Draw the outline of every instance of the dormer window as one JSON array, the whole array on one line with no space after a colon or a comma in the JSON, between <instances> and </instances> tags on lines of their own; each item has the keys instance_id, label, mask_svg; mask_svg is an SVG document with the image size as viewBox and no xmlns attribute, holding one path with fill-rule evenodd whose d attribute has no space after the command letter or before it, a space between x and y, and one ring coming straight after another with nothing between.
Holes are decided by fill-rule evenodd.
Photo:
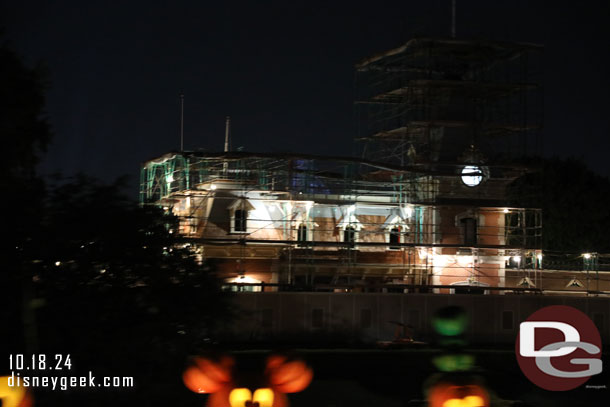
<instances>
[{"instance_id":1,"label":"dormer window","mask_svg":"<svg viewBox=\"0 0 610 407\"><path fill-rule=\"evenodd\" d=\"M301 246L305 246L307 241L308 241L307 234L307 227L305 224L301 224L298 226L297 233L297 237L298 245Z\"/></svg>"},{"instance_id":2,"label":"dormer window","mask_svg":"<svg viewBox=\"0 0 610 407\"><path fill-rule=\"evenodd\" d=\"M356 237L356 229L352 226L346 226L343 232L343 241L347 244L348 248L353 248L355 247Z\"/></svg>"},{"instance_id":3,"label":"dormer window","mask_svg":"<svg viewBox=\"0 0 610 407\"><path fill-rule=\"evenodd\" d=\"M343 215L342 219L337 226L341 230L343 241L347 247L351 249L355 247L356 242L358 239L357 233L362 230L363 226L358 219L356 215L357 208L355 204L350 206L342 209Z\"/></svg>"},{"instance_id":4,"label":"dormer window","mask_svg":"<svg viewBox=\"0 0 610 407\"><path fill-rule=\"evenodd\" d=\"M397 250L401 249L401 244L406 242L408 238L408 233L409 227L405 218L396 213L391 213L387 218L382 227L384 230L385 236L385 240L388 244L388 249L393 250Z\"/></svg>"},{"instance_id":5,"label":"dormer window","mask_svg":"<svg viewBox=\"0 0 610 407\"><path fill-rule=\"evenodd\" d=\"M254 210L254 207L249 203L247 199L238 199L231 204L228 208L230 212L230 233L247 233L248 229L248 220L250 211Z\"/></svg>"},{"instance_id":6,"label":"dormer window","mask_svg":"<svg viewBox=\"0 0 610 407\"><path fill-rule=\"evenodd\" d=\"M390 229L389 236L389 248L395 250L400 249L401 237L401 232L399 227L392 227L394 228Z\"/></svg>"},{"instance_id":7,"label":"dormer window","mask_svg":"<svg viewBox=\"0 0 610 407\"><path fill-rule=\"evenodd\" d=\"M247 230L247 211L242 209L239 209L234 211L234 232L246 232Z\"/></svg>"}]
</instances>

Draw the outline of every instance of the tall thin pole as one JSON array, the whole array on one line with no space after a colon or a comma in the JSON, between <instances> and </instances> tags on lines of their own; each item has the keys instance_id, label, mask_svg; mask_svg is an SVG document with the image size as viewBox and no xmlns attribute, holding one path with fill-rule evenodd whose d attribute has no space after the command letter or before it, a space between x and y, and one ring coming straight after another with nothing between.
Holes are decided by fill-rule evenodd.
<instances>
[{"instance_id":1,"label":"tall thin pole","mask_svg":"<svg viewBox=\"0 0 610 407\"><path fill-rule=\"evenodd\" d=\"M225 137L224 148L224 152L228 152L229 150L229 145L230 125L230 116L227 116L226 118L225 129Z\"/></svg>"},{"instance_id":2,"label":"tall thin pole","mask_svg":"<svg viewBox=\"0 0 610 407\"><path fill-rule=\"evenodd\" d=\"M184 151L184 135L183 131L184 127L184 95L182 92L180 95L181 110L180 123L180 151Z\"/></svg>"},{"instance_id":3,"label":"tall thin pole","mask_svg":"<svg viewBox=\"0 0 610 407\"><path fill-rule=\"evenodd\" d=\"M455 38L456 36L456 0L452 0L452 17L451 34L452 38Z\"/></svg>"},{"instance_id":4,"label":"tall thin pole","mask_svg":"<svg viewBox=\"0 0 610 407\"><path fill-rule=\"evenodd\" d=\"M226 116L225 129L224 151L226 154L229 150L229 146L230 128L230 116ZM226 173L228 168L228 162L225 160L223 164L223 169L224 173Z\"/></svg>"}]
</instances>

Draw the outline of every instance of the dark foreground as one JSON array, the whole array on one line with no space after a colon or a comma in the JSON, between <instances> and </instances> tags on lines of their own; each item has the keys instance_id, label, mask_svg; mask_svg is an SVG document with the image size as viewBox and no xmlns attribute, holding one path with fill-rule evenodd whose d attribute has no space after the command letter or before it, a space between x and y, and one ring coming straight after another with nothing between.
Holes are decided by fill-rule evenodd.
<instances>
[{"instance_id":1,"label":"dark foreground","mask_svg":"<svg viewBox=\"0 0 610 407\"><path fill-rule=\"evenodd\" d=\"M290 395L292 407L309 406L331 407L348 406L376 406L380 407L417 406L422 405L424 382L436 371L429 361L436 351L431 349L382 350L370 349L309 349L297 351L297 355L308 362L313 368L315 373L313 382L304 392ZM605 372L591 378L589 382L577 389L565 392L551 392L540 389L530 383L520 371L512 349L500 350L473 350L477 363L477 373L485 378L488 387L493 395L492 406L606 406L610 398L610 377L607 366L608 352L603 355ZM132 389L89 391L85 390L53 391L37 391L36 396L36 406L205 406L206 396L192 393L182 385L180 374L183 364L178 364L156 371L134 372L136 388ZM245 370L259 363L270 352L261 350L242 350L231 353ZM600 389L587 388L586 386L606 386Z\"/></svg>"}]
</instances>

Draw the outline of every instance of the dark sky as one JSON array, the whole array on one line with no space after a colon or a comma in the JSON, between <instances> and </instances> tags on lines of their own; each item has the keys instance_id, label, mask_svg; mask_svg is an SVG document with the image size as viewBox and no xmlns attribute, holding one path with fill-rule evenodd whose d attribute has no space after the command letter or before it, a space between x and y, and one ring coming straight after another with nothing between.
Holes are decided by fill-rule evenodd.
<instances>
[{"instance_id":1,"label":"dark sky","mask_svg":"<svg viewBox=\"0 0 610 407\"><path fill-rule=\"evenodd\" d=\"M355 130L353 121L354 63L369 55L400 45L414 35L449 35L451 0L391 1L274 1L214 2L210 1L14 1L0 3L0 24L6 28L6 40L31 64L42 59L49 66L51 87L48 93L48 114L56 136L42 169L47 172L59 170L68 175L80 170L109 180L126 173L136 185L140 162L179 147L179 92L185 93L185 149L222 150L225 115L232 116L233 145L252 151L295 151L324 154L352 155ZM544 146L546 154L582 156L596 172L610 176L607 139L610 134L609 1L471 1L457 0L457 33L459 38L486 37L491 39L533 42L545 44L545 115Z\"/></svg>"}]
</instances>

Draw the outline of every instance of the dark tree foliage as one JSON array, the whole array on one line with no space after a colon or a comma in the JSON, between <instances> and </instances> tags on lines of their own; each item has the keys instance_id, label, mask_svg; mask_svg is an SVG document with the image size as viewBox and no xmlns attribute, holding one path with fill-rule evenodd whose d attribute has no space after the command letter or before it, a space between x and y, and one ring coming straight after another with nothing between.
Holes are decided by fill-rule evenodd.
<instances>
[{"instance_id":1,"label":"dark tree foliage","mask_svg":"<svg viewBox=\"0 0 610 407\"><path fill-rule=\"evenodd\" d=\"M51 132L44 115L45 77L41 68L30 69L0 40L0 132L3 156L0 181L4 236L1 252L3 261L0 270L0 356L5 360L6 353L36 352L51 355L58 353L71 354L72 370L66 375L80 375L92 371L95 376L134 376L136 388L132 390L85 389L71 391L68 398L63 392L35 392L36 405L173 405L172 396L185 391L179 379L186 356L213 340L215 329L230 316L226 297L220 293L218 280L210 268L199 263L187 246L182 244L169 231L176 228L175 220L155 208L142 208L124 196L120 182L107 186L94 179L83 176L48 187L36 173L36 168L51 139ZM0 367L0 375L6 373L6 367Z\"/></svg>"},{"instance_id":2,"label":"dark tree foliage","mask_svg":"<svg viewBox=\"0 0 610 407\"><path fill-rule=\"evenodd\" d=\"M173 233L177 221L156 208L142 208L122 195L120 183L105 185L85 176L79 176L73 181L50 189L43 233L41 237L41 259L35 278L38 295L43 302L37 313L40 348L47 353L70 353L78 371L94 370L97 375L131 375L141 387L121 395L106 391L96 395L96 403L109 402L115 397L142 401L150 399L150 394L161 393L156 396L162 398L176 391L175 386L170 392L167 386L176 384L187 355L213 341L215 329L230 317L227 296L220 292L219 282L210 267L198 263L189 248L177 243ZM91 404L91 393L87 391L70 402Z\"/></svg>"},{"instance_id":3,"label":"dark tree foliage","mask_svg":"<svg viewBox=\"0 0 610 407\"><path fill-rule=\"evenodd\" d=\"M0 34L0 134L2 138L2 150L3 156L0 162L0 187L3 192L2 207L4 214L8 210L13 215L6 220L11 230L10 238L16 247L27 242L31 230L39 221L40 204L44 189L41 181L36 175L36 166L51 140L50 127L44 114L46 78L45 70L40 63L36 68L28 68L17 54L4 43Z\"/></svg>"},{"instance_id":4,"label":"dark tree foliage","mask_svg":"<svg viewBox=\"0 0 610 407\"><path fill-rule=\"evenodd\" d=\"M46 79L46 71L41 63L32 69L26 67L20 57L3 42L0 32L0 133L3 139L3 159L0 165L3 174L13 177L30 177L34 175L36 165L45 151L51 138L50 129L44 114Z\"/></svg>"},{"instance_id":5,"label":"dark tree foliage","mask_svg":"<svg viewBox=\"0 0 610 407\"><path fill-rule=\"evenodd\" d=\"M36 174L36 166L47 147L51 137L51 131L44 114L45 73L41 65L33 69L26 66L20 57L6 45L0 31L0 135L2 143L2 159L0 163L0 188L2 195L0 202L0 213L2 213L3 242L1 246L2 264L0 268L0 288L11 295L0 293L0 321L11 327L11 335L1 335L0 344L5 344L15 351L23 351L26 340L23 336L24 327L30 319L28 315L24 314L21 305L29 300L29 288L27 283L31 277L29 267L35 255L30 247L39 229L44 191L44 183Z\"/></svg>"},{"instance_id":6,"label":"dark tree foliage","mask_svg":"<svg viewBox=\"0 0 610 407\"><path fill-rule=\"evenodd\" d=\"M514 206L523 207L542 207L543 243L544 250L578 253L585 252L597 252L606 253L610 252L610 241L607 237L610 229L610 180L593 172L580 160L572 158L566 159L553 158L537 160L541 170L523 177L514 182L510 189Z\"/></svg>"}]
</instances>

